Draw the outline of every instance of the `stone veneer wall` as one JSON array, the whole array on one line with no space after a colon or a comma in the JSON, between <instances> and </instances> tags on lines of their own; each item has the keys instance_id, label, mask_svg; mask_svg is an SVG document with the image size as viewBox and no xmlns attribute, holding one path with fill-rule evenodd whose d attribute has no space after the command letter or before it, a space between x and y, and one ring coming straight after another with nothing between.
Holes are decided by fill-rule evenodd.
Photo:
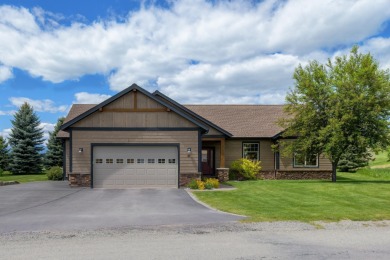
<instances>
[{"instance_id":1,"label":"stone veneer wall","mask_svg":"<svg viewBox=\"0 0 390 260\"><path fill-rule=\"evenodd\" d=\"M69 173L69 185L72 187L90 187L91 185L91 175L89 174L71 173Z\"/></svg>"},{"instance_id":2,"label":"stone veneer wall","mask_svg":"<svg viewBox=\"0 0 390 260\"><path fill-rule=\"evenodd\" d=\"M201 173L181 173L180 176L180 181L179 185L180 187L184 187L188 185L189 182L193 179L200 179L201 177Z\"/></svg>"},{"instance_id":3,"label":"stone veneer wall","mask_svg":"<svg viewBox=\"0 0 390 260\"><path fill-rule=\"evenodd\" d=\"M313 179L331 179L332 171L263 171L259 173L258 178L261 179L281 179L292 180Z\"/></svg>"}]
</instances>

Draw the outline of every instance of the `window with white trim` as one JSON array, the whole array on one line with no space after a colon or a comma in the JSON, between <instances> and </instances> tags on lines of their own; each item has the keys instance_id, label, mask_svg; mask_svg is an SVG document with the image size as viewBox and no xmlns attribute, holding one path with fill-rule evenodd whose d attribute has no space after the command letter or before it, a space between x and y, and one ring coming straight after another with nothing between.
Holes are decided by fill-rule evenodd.
<instances>
[{"instance_id":1,"label":"window with white trim","mask_svg":"<svg viewBox=\"0 0 390 260\"><path fill-rule=\"evenodd\" d=\"M294 156L294 167L309 167L307 168L314 167L318 167L318 154L308 155L304 155L301 153L295 153Z\"/></svg>"},{"instance_id":2,"label":"window with white trim","mask_svg":"<svg viewBox=\"0 0 390 260\"><path fill-rule=\"evenodd\" d=\"M244 142L242 145L242 156L243 158L255 161L255 160L258 161L259 159L259 143Z\"/></svg>"}]
</instances>

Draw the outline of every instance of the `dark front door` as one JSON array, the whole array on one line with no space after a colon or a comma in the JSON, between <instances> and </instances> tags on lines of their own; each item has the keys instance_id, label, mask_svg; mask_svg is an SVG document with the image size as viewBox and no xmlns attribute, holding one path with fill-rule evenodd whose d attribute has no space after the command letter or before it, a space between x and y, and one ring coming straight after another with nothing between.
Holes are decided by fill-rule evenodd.
<instances>
[{"instance_id":1,"label":"dark front door","mask_svg":"<svg viewBox=\"0 0 390 260\"><path fill-rule=\"evenodd\" d=\"M214 155L214 148L210 148L204 147L202 150L202 159L201 157L202 163L202 174L205 175L214 175L215 164Z\"/></svg>"}]
</instances>

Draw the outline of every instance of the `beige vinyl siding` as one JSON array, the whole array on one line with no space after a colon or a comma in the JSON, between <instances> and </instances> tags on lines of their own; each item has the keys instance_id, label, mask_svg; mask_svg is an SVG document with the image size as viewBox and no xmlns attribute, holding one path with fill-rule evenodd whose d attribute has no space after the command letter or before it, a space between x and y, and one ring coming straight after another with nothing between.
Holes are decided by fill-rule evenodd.
<instances>
[{"instance_id":1,"label":"beige vinyl siding","mask_svg":"<svg viewBox=\"0 0 390 260\"><path fill-rule=\"evenodd\" d=\"M271 148L271 141L267 140L259 140L253 139L249 140L245 140L239 139L241 140L226 140L225 151L225 155L226 167L230 167L231 163L235 160L242 158L242 143L247 142L260 143L260 158L262 170L274 170L274 154Z\"/></svg>"},{"instance_id":2,"label":"beige vinyl siding","mask_svg":"<svg viewBox=\"0 0 390 260\"><path fill-rule=\"evenodd\" d=\"M321 155L319 157L319 167L294 167L293 164L293 157L291 156L282 156L281 154L280 159L280 169L278 169L282 171L285 170L289 170L294 171L294 170L298 171L307 170L319 171L326 170L332 170L332 166L331 163L325 156Z\"/></svg>"},{"instance_id":3,"label":"beige vinyl siding","mask_svg":"<svg viewBox=\"0 0 390 260\"><path fill-rule=\"evenodd\" d=\"M70 168L70 142L69 140L65 140L65 158L66 156L65 160L66 172L66 176L67 178Z\"/></svg>"},{"instance_id":4,"label":"beige vinyl siding","mask_svg":"<svg viewBox=\"0 0 390 260\"><path fill-rule=\"evenodd\" d=\"M175 127L197 127L193 123L185 119L173 112L106 112L102 112L98 111L80 121L74 124L73 127L129 127L127 128L136 127L158 127L162 128Z\"/></svg>"},{"instance_id":5,"label":"beige vinyl siding","mask_svg":"<svg viewBox=\"0 0 390 260\"><path fill-rule=\"evenodd\" d=\"M180 167L179 169L180 173L198 173L198 131L79 131L75 130L72 132L73 142L72 146L73 160L73 173L90 173L91 147L91 143L107 143L108 145L111 143L135 143L140 144L145 143L149 144L170 143L180 143ZM189 158L187 154L187 148L192 148L192 153ZM79 148L83 148L83 153L78 152Z\"/></svg>"}]
</instances>

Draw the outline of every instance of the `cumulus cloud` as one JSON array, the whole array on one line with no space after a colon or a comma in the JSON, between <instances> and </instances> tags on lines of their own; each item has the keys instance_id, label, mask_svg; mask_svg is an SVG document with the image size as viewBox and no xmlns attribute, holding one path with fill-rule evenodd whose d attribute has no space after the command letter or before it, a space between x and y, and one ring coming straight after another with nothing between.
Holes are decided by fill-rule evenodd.
<instances>
[{"instance_id":1,"label":"cumulus cloud","mask_svg":"<svg viewBox=\"0 0 390 260\"><path fill-rule=\"evenodd\" d=\"M235 0L231 1L179 0L169 2L169 8L158 7L152 4L130 13L124 19L100 20L90 23L84 23L78 20L68 25L61 24L62 17L39 9L29 9L10 6L0 6L0 38L8 41L0 41L0 63L7 68L17 68L27 71L32 75L53 82L61 82L65 80L76 80L86 74L101 74L107 76L111 90L119 91L135 82L150 90L157 88L185 102L219 102L209 97L224 96L220 101L231 100L235 102L279 100L281 94L274 95L269 93L282 93L292 84L291 75L296 63L304 63L307 58L332 56L334 49L347 47L356 42L362 42L372 49L377 48L378 55L389 53L385 43L388 39L375 38L390 16L390 1L378 0L373 5L371 0L282 1L278 0L252 1Z\"/></svg>"},{"instance_id":2,"label":"cumulus cloud","mask_svg":"<svg viewBox=\"0 0 390 260\"><path fill-rule=\"evenodd\" d=\"M79 104L97 104L102 102L111 97L110 95L101 94L97 94L84 92L80 92L75 94L75 101L72 103Z\"/></svg>"},{"instance_id":3,"label":"cumulus cloud","mask_svg":"<svg viewBox=\"0 0 390 260\"><path fill-rule=\"evenodd\" d=\"M3 66L0 66L0 83L1 83L13 77L13 74L11 68Z\"/></svg>"},{"instance_id":4,"label":"cumulus cloud","mask_svg":"<svg viewBox=\"0 0 390 260\"><path fill-rule=\"evenodd\" d=\"M7 139L8 139L11 132L11 128L6 128L8 129L2 129L4 130L0 131L0 136L2 136Z\"/></svg>"},{"instance_id":5,"label":"cumulus cloud","mask_svg":"<svg viewBox=\"0 0 390 260\"><path fill-rule=\"evenodd\" d=\"M63 112L67 111L68 107L68 106L65 105L55 106L55 104L52 100L48 99L40 100L34 100L29 98L23 97L11 97L9 99L12 104L13 105L19 107L25 103L26 102L31 105L34 109L35 111L40 112L47 112L54 113Z\"/></svg>"},{"instance_id":6,"label":"cumulus cloud","mask_svg":"<svg viewBox=\"0 0 390 260\"><path fill-rule=\"evenodd\" d=\"M56 124L49 123L43 122L42 121L38 127L42 129L44 134L43 137L45 141L44 142L46 146L49 136L49 132L52 132L53 131Z\"/></svg>"}]
</instances>

